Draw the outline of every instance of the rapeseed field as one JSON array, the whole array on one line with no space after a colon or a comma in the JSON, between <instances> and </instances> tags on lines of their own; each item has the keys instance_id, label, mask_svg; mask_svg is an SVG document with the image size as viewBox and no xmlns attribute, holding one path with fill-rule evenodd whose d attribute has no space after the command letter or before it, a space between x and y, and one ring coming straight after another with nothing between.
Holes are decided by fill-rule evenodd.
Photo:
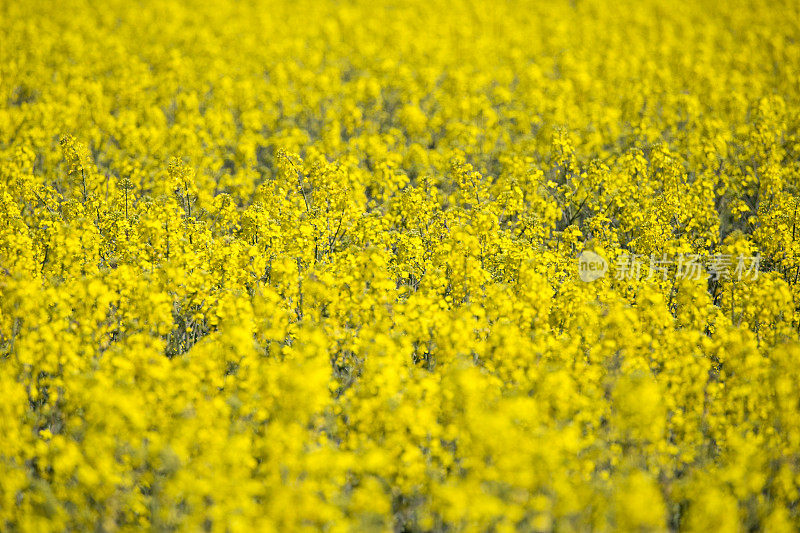
<instances>
[{"instance_id":1,"label":"rapeseed field","mask_svg":"<svg viewBox=\"0 0 800 533\"><path fill-rule=\"evenodd\" d=\"M91 531L334 532L797 531L800 524L800 6L796 0L667 2L662 0L402 1L0 0L0 530L12 532Z\"/></svg>"}]
</instances>

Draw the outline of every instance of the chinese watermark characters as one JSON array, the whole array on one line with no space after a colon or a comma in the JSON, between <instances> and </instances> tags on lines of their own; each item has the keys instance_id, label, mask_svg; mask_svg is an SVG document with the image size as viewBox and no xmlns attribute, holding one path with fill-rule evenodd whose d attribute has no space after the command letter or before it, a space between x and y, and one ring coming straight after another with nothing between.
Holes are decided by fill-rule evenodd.
<instances>
[{"instance_id":1,"label":"chinese watermark characters","mask_svg":"<svg viewBox=\"0 0 800 533\"><path fill-rule=\"evenodd\" d=\"M761 257L758 255L752 256L724 254L717 254L705 257L695 254L680 254L673 256L653 254L625 254L618 255L613 267L614 278L618 280L647 279L657 279L666 280L671 276L675 279L701 280L707 278L714 280L754 280L758 278ZM608 262L601 256L592 251L583 251L578 258L579 275L582 280L588 282L603 278L609 270Z\"/></svg>"}]
</instances>

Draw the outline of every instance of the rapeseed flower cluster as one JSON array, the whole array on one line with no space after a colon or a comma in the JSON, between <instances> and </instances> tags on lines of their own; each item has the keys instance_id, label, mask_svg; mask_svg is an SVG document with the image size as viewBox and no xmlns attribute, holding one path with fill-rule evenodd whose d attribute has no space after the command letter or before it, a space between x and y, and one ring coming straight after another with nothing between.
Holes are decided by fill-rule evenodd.
<instances>
[{"instance_id":1,"label":"rapeseed flower cluster","mask_svg":"<svg viewBox=\"0 0 800 533\"><path fill-rule=\"evenodd\" d=\"M489 3L473 1L119 1L0 2L0 531L582 531L587 530L796 531L800 523L800 4L790 0L675 3L592 0ZM589 251L606 261L609 272L584 282L579 275L578 256ZM647 259L690 256L700 275L682 276ZM640 268L620 276L619 266L629 257L644 258ZM739 257L753 258L749 277L733 275Z\"/></svg>"}]
</instances>

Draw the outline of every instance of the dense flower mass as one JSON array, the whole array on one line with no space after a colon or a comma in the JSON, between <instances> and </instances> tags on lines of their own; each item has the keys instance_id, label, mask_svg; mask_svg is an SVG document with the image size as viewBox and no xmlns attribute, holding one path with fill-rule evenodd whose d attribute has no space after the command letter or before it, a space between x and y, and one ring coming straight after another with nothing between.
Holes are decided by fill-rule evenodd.
<instances>
[{"instance_id":1,"label":"dense flower mass","mask_svg":"<svg viewBox=\"0 0 800 533\"><path fill-rule=\"evenodd\" d=\"M686 2L603 0L481 2L472 0L228 1L0 1L0 531L497 531L794 531L800 527L800 6L795 0Z\"/></svg>"}]
</instances>

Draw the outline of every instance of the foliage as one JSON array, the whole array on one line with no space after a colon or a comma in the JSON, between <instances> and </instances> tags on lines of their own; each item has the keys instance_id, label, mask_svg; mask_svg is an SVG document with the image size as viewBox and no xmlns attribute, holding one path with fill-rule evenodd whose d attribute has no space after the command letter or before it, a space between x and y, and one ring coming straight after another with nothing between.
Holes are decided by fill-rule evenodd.
<instances>
[{"instance_id":1,"label":"foliage","mask_svg":"<svg viewBox=\"0 0 800 533\"><path fill-rule=\"evenodd\" d=\"M800 15L797 2L523 1L228 2L35 0L0 5L0 530L358 531L793 530L800 528L800 227ZM695 256L706 266L717 257L761 256L758 276L650 276L620 277L615 265L628 256ZM576 257L588 249L609 260L610 274L590 284L579 280Z\"/></svg>"}]
</instances>

